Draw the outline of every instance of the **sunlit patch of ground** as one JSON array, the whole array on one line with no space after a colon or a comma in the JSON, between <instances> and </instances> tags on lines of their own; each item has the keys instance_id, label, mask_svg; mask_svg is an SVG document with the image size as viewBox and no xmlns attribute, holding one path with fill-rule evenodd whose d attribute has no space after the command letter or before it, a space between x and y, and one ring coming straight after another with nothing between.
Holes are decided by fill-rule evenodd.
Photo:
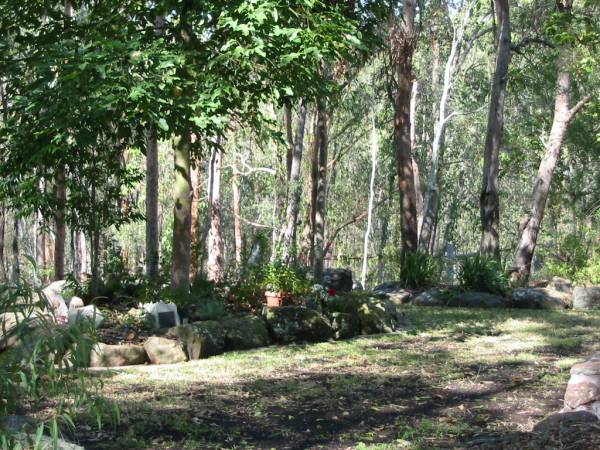
<instances>
[{"instance_id":1,"label":"sunlit patch of ground","mask_svg":"<svg viewBox=\"0 0 600 450\"><path fill-rule=\"evenodd\" d=\"M405 313L410 326L398 334L365 337L339 342L266 348L245 352L234 352L205 360L169 366L146 366L96 373L104 382L103 393L121 407L122 422L115 430L105 429L100 433L81 427L78 438L88 449L103 449L298 448L420 449L444 448L561 448L563 437L542 438L531 433L533 426L547 414L560 409L570 366L600 349L600 313L588 313L508 310L499 311L438 308L407 308ZM592 447L572 445L567 448L596 448L594 438L589 438Z\"/></svg>"}]
</instances>

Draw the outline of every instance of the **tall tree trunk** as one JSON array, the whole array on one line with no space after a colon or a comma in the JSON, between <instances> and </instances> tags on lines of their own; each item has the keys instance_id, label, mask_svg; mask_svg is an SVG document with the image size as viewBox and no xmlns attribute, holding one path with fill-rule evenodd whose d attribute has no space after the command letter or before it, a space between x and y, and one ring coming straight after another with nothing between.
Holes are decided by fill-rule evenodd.
<instances>
[{"instance_id":1,"label":"tall tree trunk","mask_svg":"<svg viewBox=\"0 0 600 450\"><path fill-rule=\"evenodd\" d=\"M297 124L290 172L286 213L286 225L284 230L282 260L283 264L289 264L294 261L296 254L296 240L297 220L301 189L300 179L301 171L301 164L304 140L305 123L307 111L303 100L300 104L297 117Z\"/></svg>"},{"instance_id":2,"label":"tall tree trunk","mask_svg":"<svg viewBox=\"0 0 600 450\"><path fill-rule=\"evenodd\" d=\"M63 167L59 167L56 175L55 194L58 205L55 214L55 230L54 253L54 280L60 280L64 279L65 273L65 254L66 232L65 209L66 195L65 178L64 165Z\"/></svg>"},{"instance_id":3,"label":"tall tree trunk","mask_svg":"<svg viewBox=\"0 0 600 450\"><path fill-rule=\"evenodd\" d=\"M211 281L219 282L223 280L224 274L224 264L223 249L224 251L222 228L221 201L220 189L221 181L221 168L222 154L221 150L215 148L212 152L211 157L210 170L211 176L209 212L210 222L210 227L208 235L208 240L207 279Z\"/></svg>"},{"instance_id":4,"label":"tall tree trunk","mask_svg":"<svg viewBox=\"0 0 600 450\"><path fill-rule=\"evenodd\" d=\"M587 97L571 108L571 78L568 66L573 51L564 45L560 50L557 62L557 76L554 115L549 138L545 145L545 152L540 164L538 172L533 188L530 211L523 227L519 244L516 253L513 268L513 280L519 283L525 283L528 279L531 272L531 267L538 236L542 223L547 200L556 166L559 159L562 146L570 123L575 115L587 100ZM572 1L568 0L564 2L558 2L560 12L564 14L571 14Z\"/></svg>"},{"instance_id":5,"label":"tall tree trunk","mask_svg":"<svg viewBox=\"0 0 600 450\"><path fill-rule=\"evenodd\" d=\"M503 125L503 118L504 102L508 79L508 70L511 58L511 27L508 0L494 0L499 30L497 40L496 63L495 71L492 83L492 88L487 123L482 184L480 199L480 212L482 232L480 246L480 254L500 260L499 226L500 221L499 189L498 184L499 162L499 154Z\"/></svg>"},{"instance_id":6,"label":"tall tree trunk","mask_svg":"<svg viewBox=\"0 0 600 450\"><path fill-rule=\"evenodd\" d=\"M315 118L313 143L311 151L311 156L309 176L307 181L309 196L309 201L307 211L307 218L303 233L303 239L302 243L301 254L306 257L305 262L306 266L314 267L315 247L314 239L315 227L316 210L319 175L319 162L320 140L320 129L318 124L319 118L319 108L317 107Z\"/></svg>"},{"instance_id":7,"label":"tall tree trunk","mask_svg":"<svg viewBox=\"0 0 600 450\"><path fill-rule=\"evenodd\" d=\"M150 283L157 283L159 275L159 244L160 240L159 233L158 201L159 193L159 174L158 151L158 142L155 128L150 128L148 132L148 136L146 152L146 195L145 199L146 215L146 234L145 238L146 254L146 277Z\"/></svg>"},{"instance_id":8,"label":"tall tree trunk","mask_svg":"<svg viewBox=\"0 0 600 450\"><path fill-rule=\"evenodd\" d=\"M417 100L419 92L418 87L419 85L417 80L415 79L412 84L410 110L410 137L414 178L417 214L417 221L418 233L421 228L423 217L423 207L424 205L421 187L419 166L415 157L416 147L416 130L417 108Z\"/></svg>"},{"instance_id":9,"label":"tall tree trunk","mask_svg":"<svg viewBox=\"0 0 600 450\"><path fill-rule=\"evenodd\" d=\"M319 155L317 193L315 207L314 230L314 276L316 280L321 281L323 275L325 254L325 232L327 200L327 166L328 162L329 132L329 125L331 120L331 116L324 99L319 99L318 104L317 130L319 145Z\"/></svg>"},{"instance_id":10,"label":"tall tree trunk","mask_svg":"<svg viewBox=\"0 0 600 450\"><path fill-rule=\"evenodd\" d=\"M7 275L4 256L5 240L6 213L7 213L6 209L5 209L4 205L0 205L0 282L7 282Z\"/></svg>"},{"instance_id":11,"label":"tall tree trunk","mask_svg":"<svg viewBox=\"0 0 600 450\"><path fill-rule=\"evenodd\" d=\"M81 268L81 279L85 280L90 271L90 260L87 248L85 232L83 231L78 232L79 236L79 244L80 256L79 256L81 263L80 262Z\"/></svg>"},{"instance_id":12,"label":"tall tree trunk","mask_svg":"<svg viewBox=\"0 0 600 450\"><path fill-rule=\"evenodd\" d=\"M234 236L235 256L235 260L238 267L241 267L242 261L243 241L241 219L241 200L239 182L239 176L236 162L234 157L232 171L232 196L234 219Z\"/></svg>"},{"instance_id":13,"label":"tall tree trunk","mask_svg":"<svg viewBox=\"0 0 600 450\"><path fill-rule=\"evenodd\" d=\"M191 173L192 193L191 244L191 268L190 277L194 278L200 275L200 266L201 250L203 242L200 238L200 220L199 213L201 189L201 163L200 159L196 159L194 168Z\"/></svg>"},{"instance_id":14,"label":"tall tree trunk","mask_svg":"<svg viewBox=\"0 0 600 450\"><path fill-rule=\"evenodd\" d=\"M190 175L191 141L191 136L189 132L185 132L181 136L174 152L174 169L175 173L174 196L174 218L172 242L172 273L171 286L175 289L188 293L190 285L191 233L191 205L192 189Z\"/></svg>"},{"instance_id":15,"label":"tall tree trunk","mask_svg":"<svg viewBox=\"0 0 600 450\"><path fill-rule=\"evenodd\" d=\"M418 229L416 198L413 164L410 137L410 108L413 74L413 56L416 45L416 31L415 24L416 0L405 0L404 5L403 17L399 19L401 23L397 23L397 18L393 17L390 29L389 42L390 59L393 75L393 86L390 86L390 94L394 108L394 140L399 188L401 201L400 218L402 238L401 247L402 255L417 251L418 238L417 227Z\"/></svg>"},{"instance_id":16,"label":"tall tree trunk","mask_svg":"<svg viewBox=\"0 0 600 450\"><path fill-rule=\"evenodd\" d=\"M372 215L375 190L375 181L377 170L378 140L376 124L375 97L371 103L373 103L371 115L371 172L369 188L367 226L364 237L362 270L361 277L361 281L363 288L366 288L366 283L368 271L368 253L369 243L372 225Z\"/></svg>"},{"instance_id":17,"label":"tall tree trunk","mask_svg":"<svg viewBox=\"0 0 600 450\"><path fill-rule=\"evenodd\" d=\"M20 228L20 219L16 213L13 213L13 226L14 231L12 243L12 256L11 279L13 282L17 282L20 277L20 269L19 250Z\"/></svg>"}]
</instances>

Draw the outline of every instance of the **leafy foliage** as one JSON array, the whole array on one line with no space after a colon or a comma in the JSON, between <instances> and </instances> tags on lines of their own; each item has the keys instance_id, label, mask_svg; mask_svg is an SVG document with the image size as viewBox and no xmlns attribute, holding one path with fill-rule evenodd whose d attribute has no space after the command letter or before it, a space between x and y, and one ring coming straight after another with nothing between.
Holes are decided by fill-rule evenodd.
<instances>
[{"instance_id":1,"label":"leafy foliage","mask_svg":"<svg viewBox=\"0 0 600 450\"><path fill-rule=\"evenodd\" d=\"M89 378L81 368L87 367L94 334L93 321L81 321L69 327L56 327L48 303L41 292L35 292L29 285L19 282L13 285L0 284L0 311L3 319L3 334L0 340L0 345L8 347L1 353L0 378L0 425L6 416L14 413L24 407L38 404L42 401L51 401L57 404L51 415L37 427L36 440L40 440L45 428L49 431L53 439L57 439L62 426L74 428L74 415L84 407L100 427L107 418L113 423L118 420L118 411L96 394L99 383ZM14 430L0 429L1 440L7 445L15 439Z\"/></svg>"},{"instance_id":2,"label":"leafy foliage","mask_svg":"<svg viewBox=\"0 0 600 450\"><path fill-rule=\"evenodd\" d=\"M262 283L265 289L270 291L294 294L304 294L310 291L310 282L306 278L300 269L285 265L271 264L266 267L264 277Z\"/></svg>"},{"instance_id":3,"label":"leafy foliage","mask_svg":"<svg viewBox=\"0 0 600 450\"><path fill-rule=\"evenodd\" d=\"M417 252L409 253L401 256L399 252L392 257L391 263L394 268L394 275L399 282L406 287L413 288L418 288L429 287L437 284L440 280L442 268L442 264L439 258Z\"/></svg>"},{"instance_id":4,"label":"leafy foliage","mask_svg":"<svg viewBox=\"0 0 600 450\"><path fill-rule=\"evenodd\" d=\"M500 263L495 259L485 257L478 255L462 258L459 269L458 278L460 288L472 291L485 292L502 295L506 294L510 287L508 275L504 272Z\"/></svg>"}]
</instances>

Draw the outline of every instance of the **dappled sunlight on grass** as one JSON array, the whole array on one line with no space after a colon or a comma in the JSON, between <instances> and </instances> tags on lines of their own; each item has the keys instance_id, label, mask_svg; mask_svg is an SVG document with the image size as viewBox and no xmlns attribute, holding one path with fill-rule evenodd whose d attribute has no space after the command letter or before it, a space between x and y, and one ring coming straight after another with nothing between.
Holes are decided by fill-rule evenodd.
<instances>
[{"instance_id":1,"label":"dappled sunlight on grass","mask_svg":"<svg viewBox=\"0 0 600 450\"><path fill-rule=\"evenodd\" d=\"M125 438L116 433L112 445L93 443L90 448L249 448L254 447L281 448L289 444L296 448L409 448L452 447L463 438L481 433L505 433L512 430L527 431L546 413L559 409L570 366L597 349L600 338L599 313L581 314L569 312L510 310L501 311L406 307L405 314L409 326L397 334L366 336L343 341L282 347L274 346L250 351L233 352L199 361L165 366L142 366L106 372L101 376L105 382L105 394L120 404L129 427L136 431ZM147 430L149 421L160 429L160 436Z\"/></svg>"}]
</instances>

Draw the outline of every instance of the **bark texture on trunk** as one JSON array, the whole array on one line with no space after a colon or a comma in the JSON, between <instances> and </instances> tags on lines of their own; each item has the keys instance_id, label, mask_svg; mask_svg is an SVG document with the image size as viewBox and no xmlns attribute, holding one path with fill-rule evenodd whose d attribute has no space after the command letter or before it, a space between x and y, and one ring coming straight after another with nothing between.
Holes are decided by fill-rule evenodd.
<instances>
[{"instance_id":1,"label":"bark texture on trunk","mask_svg":"<svg viewBox=\"0 0 600 450\"><path fill-rule=\"evenodd\" d=\"M318 105L315 116L314 133L311 152L310 169L307 183L309 195L309 199L307 211L307 218L302 237L301 257L306 266L314 267L315 247L314 239L315 227L316 209L319 175L320 128L318 123L319 119L319 109Z\"/></svg>"},{"instance_id":2,"label":"bark texture on trunk","mask_svg":"<svg viewBox=\"0 0 600 450\"><path fill-rule=\"evenodd\" d=\"M194 168L191 172L192 195L191 216L191 252L190 277L193 278L200 274L200 269L201 247L203 243L200 238L200 223L199 210L201 190L201 161L196 158Z\"/></svg>"},{"instance_id":3,"label":"bark texture on trunk","mask_svg":"<svg viewBox=\"0 0 600 450\"><path fill-rule=\"evenodd\" d=\"M191 203L192 191L190 175L191 141L190 132L184 132L180 138L174 152L174 168L175 172L174 193L174 216L172 248L172 274L171 285L175 289L187 292L190 286L190 281L189 277L190 269L191 227Z\"/></svg>"},{"instance_id":4,"label":"bark texture on trunk","mask_svg":"<svg viewBox=\"0 0 600 450\"><path fill-rule=\"evenodd\" d=\"M158 146L156 131L153 127L148 133L148 138L146 154L146 196L145 200L146 212L146 237L145 241L146 249L146 275L150 283L157 283L159 275L159 228L158 207L159 185Z\"/></svg>"},{"instance_id":5,"label":"bark texture on trunk","mask_svg":"<svg viewBox=\"0 0 600 450\"><path fill-rule=\"evenodd\" d=\"M371 115L371 171L369 189L369 191L367 225L365 232L363 246L363 256L361 278L362 287L366 289L366 284L368 272L368 254L370 237L372 225L372 216L375 191L375 182L377 170L378 142L376 123L376 112L373 98L373 105Z\"/></svg>"},{"instance_id":6,"label":"bark texture on trunk","mask_svg":"<svg viewBox=\"0 0 600 450\"><path fill-rule=\"evenodd\" d=\"M500 260L499 226L500 222L499 188L498 184L499 164L499 155L503 124L504 103L508 79L508 70L511 58L511 27L508 0L494 0L497 18L498 29L495 72L493 77L490 103L488 112L482 183L480 198L480 213L482 232L480 246L480 254Z\"/></svg>"},{"instance_id":7,"label":"bark texture on trunk","mask_svg":"<svg viewBox=\"0 0 600 450\"><path fill-rule=\"evenodd\" d=\"M285 264L289 264L294 261L296 254L296 240L297 220L301 190L300 178L301 172L301 164L303 149L306 115L307 111L303 100L299 107L297 118L296 134L295 138L290 171L286 215L286 224L283 238L282 261Z\"/></svg>"},{"instance_id":8,"label":"bark texture on trunk","mask_svg":"<svg viewBox=\"0 0 600 450\"><path fill-rule=\"evenodd\" d=\"M415 157L416 147L416 131L417 109L417 102L419 91L419 85L417 80L415 79L412 84L410 111L410 137L414 180L416 200L417 216L417 231L419 232L423 221L424 205L423 195L421 187L420 172L418 163Z\"/></svg>"},{"instance_id":9,"label":"bark texture on trunk","mask_svg":"<svg viewBox=\"0 0 600 450\"><path fill-rule=\"evenodd\" d=\"M587 100L586 97L571 108L571 76L569 70L569 60L572 56L571 49L565 46L560 49L557 64L557 76L554 113L550 134L545 146L545 152L542 158L534 184L531 199L531 204L528 216L524 223L520 240L515 256L512 277L515 282L522 284L527 281L531 272L531 267L537 240L543 220L545 208L552 181L569 125L575 115ZM571 14L572 1L568 0L564 2L558 2L558 9L562 14Z\"/></svg>"},{"instance_id":10,"label":"bark texture on trunk","mask_svg":"<svg viewBox=\"0 0 600 450\"><path fill-rule=\"evenodd\" d=\"M394 109L394 140L399 187L401 202L401 254L408 254L416 251L418 242L418 229L416 195L410 135L410 109L413 74L412 66L417 34L415 24L416 0L405 0L403 15L399 20L393 16L390 26L389 41L390 60L394 79L393 84L390 88L390 95Z\"/></svg>"},{"instance_id":11,"label":"bark texture on trunk","mask_svg":"<svg viewBox=\"0 0 600 450\"><path fill-rule=\"evenodd\" d=\"M234 235L235 259L238 268L242 263L243 241L241 219L241 199L239 183L239 176L237 166L234 160L232 171L232 196L234 219Z\"/></svg>"},{"instance_id":12,"label":"bark texture on trunk","mask_svg":"<svg viewBox=\"0 0 600 450\"><path fill-rule=\"evenodd\" d=\"M318 107L317 130L319 146L318 175L314 222L314 275L315 279L321 281L323 275L325 252L325 234L327 199L327 166L328 162L329 130L329 125L331 118L324 99L318 100Z\"/></svg>"},{"instance_id":13,"label":"bark texture on trunk","mask_svg":"<svg viewBox=\"0 0 600 450\"><path fill-rule=\"evenodd\" d=\"M20 219L15 212L13 215L13 227L14 231L12 243L12 256L11 275L11 279L14 283L18 281L20 277L20 266L19 251L20 227Z\"/></svg>"},{"instance_id":14,"label":"bark texture on trunk","mask_svg":"<svg viewBox=\"0 0 600 450\"><path fill-rule=\"evenodd\" d=\"M65 178L64 167L60 167L56 175L55 194L58 205L55 214L55 224L54 259L54 280L60 280L64 279L65 273L65 253L66 231L65 211L66 195Z\"/></svg>"},{"instance_id":15,"label":"bark texture on trunk","mask_svg":"<svg viewBox=\"0 0 600 450\"><path fill-rule=\"evenodd\" d=\"M7 276L4 256L5 240L6 213L6 209L5 209L4 205L0 205L0 282L7 282Z\"/></svg>"},{"instance_id":16,"label":"bark texture on trunk","mask_svg":"<svg viewBox=\"0 0 600 450\"><path fill-rule=\"evenodd\" d=\"M224 250L222 228L221 195L220 193L222 152L218 149L213 149L211 157L210 171L211 173L211 181L209 199L210 199L209 206L210 228L209 228L207 248L208 248L207 267L207 279L216 282L222 281L224 274L224 261L223 252Z\"/></svg>"}]
</instances>

